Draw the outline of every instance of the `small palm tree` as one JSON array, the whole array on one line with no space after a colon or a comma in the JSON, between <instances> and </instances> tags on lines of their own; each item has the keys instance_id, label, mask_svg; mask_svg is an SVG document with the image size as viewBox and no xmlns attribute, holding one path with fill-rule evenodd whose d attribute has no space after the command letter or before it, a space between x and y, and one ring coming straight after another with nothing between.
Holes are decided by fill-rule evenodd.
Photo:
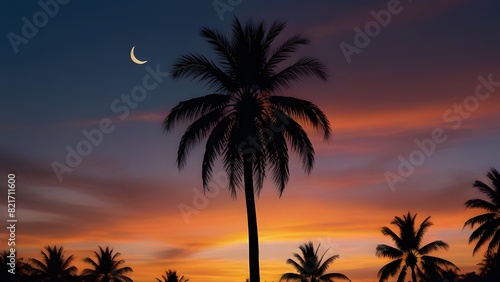
<instances>
[{"instance_id":1,"label":"small palm tree","mask_svg":"<svg viewBox=\"0 0 500 282\"><path fill-rule=\"evenodd\" d=\"M38 277L40 282L59 282L68 281L76 273L77 269L75 266L71 266L72 261L74 260L74 256L72 255L67 258L64 257L64 252L63 247L57 248L54 244L54 247L47 246L41 252L43 258L42 260L34 259L35 258L30 259L31 271L34 276Z\"/></svg>"},{"instance_id":2,"label":"small palm tree","mask_svg":"<svg viewBox=\"0 0 500 282\"><path fill-rule=\"evenodd\" d=\"M390 223L396 225L399 229L399 236L389 228L385 226L382 229L382 234L391 238L397 246L394 247L383 244L376 246L376 256L394 259L394 260L381 268L378 274L379 282L387 281L390 276L395 276L399 271L398 282L404 282L409 267L413 282L417 282L417 276L424 281L435 281L438 279L443 279L444 272L449 269L459 269L454 264L447 260L427 255L431 252L440 249L448 249L448 244L440 240L434 241L422 246L422 240L425 233L432 224L429 220L430 216L425 219L415 231L415 223L416 213L413 217L409 212L403 218L397 217Z\"/></svg>"},{"instance_id":3,"label":"small palm tree","mask_svg":"<svg viewBox=\"0 0 500 282\"><path fill-rule=\"evenodd\" d=\"M179 277L178 276L176 272L177 271L167 270L165 275L162 275L162 279L158 278L156 278L157 281L162 282L187 282L190 280L186 278L183 275Z\"/></svg>"},{"instance_id":4,"label":"small palm tree","mask_svg":"<svg viewBox=\"0 0 500 282\"><path fill-rule=\"evenodd\" d=\"M205 151L202 164L202 174L203 186L206 192L213 173L214 162L221 157L228 179L229 189L234 198L239 188L243 188L246 202L248 230L250 282L260 282L258 234L255 202L254 195L260 193L266 173L269 170L281 196L289 179L289 149L300 155L304 171L310 173L314 164L314 149L307 133L299 122L309 124L323 133L324 139L329 139L331 131L328 119L318 106L308 101L290 97L274 95L280 91L289 88L292 83L306 77L315 77L326 81L326 68L322 63L312 57L303 57L290 64L286 64L299 47L309 44L308 40L299 35L292 36L279 45L273 46L285 27L284 23L275 22L268 28L262 23L255 25L251 21L243 25L235 18L232 29L232 38L228 38L215 30L203 28L201 34L211 46L215 53L217 60L213 61L199 54L188 54L181 57L174 65L171 76L175 79L189 78L207 83L213 94L206 95L181 102L173 108L164 121L163 128L169 133L177 123L187 121L192 122L182 137L178 148L177 163L179 170L185 166L188 154L199 143L206 139Z\"/></svg>"},{"instance_id":5,"label":"small palm tree","mask_svg":"<svg viewBox=\"0 0 500 282\"><path fill-rule=\"evenodd\" d=\"M350 281L348 277L340 273L325 273L328 268L340 255L334 255L328 258L323 261L325 255L328 250L326 250L319 258L318 253L320 245L315 250L312 242L298 246L302 254L294 253L293 255L297 261L291 259L287 259L286 263L291 265L298 273L287 273L283 274L280 280L289 280L301 282L326 282L335 281L332 279L344 279Z\"/></svg>"},{"instance_id":6,"label":"small palm tree","mask_svg":"<svg viewBox=\"0 0 500 282\"><path fill-rule=\"evenodd\" d=\"M92 268L83 270L82 275L83 275L94 280L91 281L98 282L132 282L132 279L124 275L134 271L129 267L122 267L120 266L126 262L123 260L117 260L117 257L121 254L117 252L113 254L113 250L108 247L104 250L99 246L100 253L94 251L96 259L95 261L88 257L83 259L84 262L90 264Z\"/></svg>"},{"instance_id":7,"label":"small palm tree","mask_svg":"<svg viewBox=\"0 0 500 282\"><path fill-rule=\"evenodd\" d=\"M492 183L491 187L480 181L475 181L473 187L477 189L488 197L489 201L482 199L471 199L465 202L466 208L473 209L475 208L484 210L486 213L471 218L465 222L464 227L469 226L473 229L476 224L479 225L472 233L469 238L469 243L477 241L473 251L473 255L483 246L489 241L487 252L493 253L500 251L500 175L496 169L492 169L487 175Z\"/></svg>"}]
</instances>

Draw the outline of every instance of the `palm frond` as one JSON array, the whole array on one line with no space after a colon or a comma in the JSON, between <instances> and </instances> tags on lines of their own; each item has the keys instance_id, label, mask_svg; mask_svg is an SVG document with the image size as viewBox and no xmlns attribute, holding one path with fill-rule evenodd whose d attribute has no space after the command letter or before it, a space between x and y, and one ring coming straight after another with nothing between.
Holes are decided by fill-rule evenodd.
<instances>
[{"instance_id":1,"label":"palm frond","mask_svg":"<svg viewBox=\"0 0 500 282\"><path fill-rule=\"evenodd\" d=\"M262 45L263 52L266 54L268 53L269 49L274 41L277 37L283 30L286 26L286 22L281 22L275 21L271 26L268 31Z\"/></svg>"},{"instance_id":2,"label":"palm frond","mask_svg":"<svg viewBox=\"0 0 500 282\"><path fill-rule=\"evenodd\" d=\"M449 261L444 259L432 256L424 255L422 257L421 255L421 260L429 264L432 264L437 266L441 268L451 268L456 270L460 270L459 269L456 265Z\"/></svg>"},{"instance_id":3,"label":"palm frond","mask_svg":"<svg viewBox=\"0 0 500 282\"><path fill-rule=\"evenodd\" d=\"M381 232L384 236L388 236L394 241L396 245L399 249L403 249L403 243L401 238L388 227L384 226L383 228L382 226Z\"/></svg>"},{"instance_id":4,"label":"palm frond","mask_svg":"<svg viewBox=\"0 0 500 282\"><path fill-rule=\"evenodd\" d=\"M478 189L481 192L487 195L489 199L493 200L498 197L496 191L495 191L489 186L483 182L481 181L475 181L473 185L473 187Z\"/></svg>"},{"instance_id":5,"label":"palm frond","mask_svg":"<svg viewBox=\"0 0 500 282\"><path fill-rule=\"evenodd\" d=\"M281 112L282 117L284 120L284 127L283 131L284 135L288 142L290 142L292 149L298 154L302 161L302 167L307 173L311 172L314 165L314 149L310 140L309 139L307 134L303 128L296 122L288 116L285 113Z\"/></svg>"},{"instance_id":6,"label":"palm frond","mask_svg":"<svg viewBox=\"0 0 500 282\"><path fill-rule=\"evenodd\" d=\"M450 246L446 243L440 240L438 240L427 244L418 250L421 255L425 255L433 251L435 251L441 249L447 250L449 247Z\"/></svg>"},{"instance_id":7,"label":"palm frond","mask_svg":"<svg viewBox=\"0 0 500 282\"><path fill-rule=\"evenodd\" d=\"M229 93L236 91L238 88L238 84L227 74L214 63L202 55L193 53L191 54L183 55L175 62L171 74L172 78L176 79L183 78L189 78L191 79L205 82L209 88L213 88L217 91L223 91Z\"/></svg>"},{"instance_id":8,"label":"palm frond","mask_svg":"<svg viewBox=\"0 0 500 282\"><path fill-rule=\"evenodd\" d=\"M232 197L236 199L236 192L237 188L242 187L243 167L244 162L243 157L239 149L239 144L241 144L240 137L238 130L237 125L235 125L230 132L228 137L228 141L225 149L223 161L224 167L228 176L229 183L229 187Z\"/></svg>"},{"instance_id":9,"label":"palm frond","mask_svg":"<svg viewBox=\"0 0 500 282\"><path fill-rule=\"evenodd\" d=\"M495 233L499 228L500 224L500 218L485 223L479 226L476 230L472 232L469 238L469 243L470 243L477 240L476 246L474 247L473 254L475 254L486 242L492 238Z\"/></svg>"},{"instance_id":10,"label":"palm frond","mask_svg":"<svg viewBox=\"0 0 500 282\"><path fill-rule=\"evenodd\" d=\"M379 244L376 248L376 256L379 257L384 257L394 259L400 258L403 256L403 252L402 251L391 246L390 246L383 244Z\"/></svg>"},{"instance_id":11,"label":"palm frond","mask_svg":"<svg viewBox=\"0 0 500 282\"><path fill-rule=\"evenodd\" d=\"M319 281L330 282L335 281L332 279L341 279L351 281L346 275L339 273L327 273L329 274L325 274L319 277Z\"/></svg>"},{"instance_id":12,"label":"palm frond","mask_svg":"<svg viewBox=\"0 0 500 282\"><path fill-rule=\"evenodd\" d=\"M264 68L264 71L270 71L276 67L280 63L287 59L302 45L307 45L310 43L308 39L305 38L300 35L294 35L288 39L273 51L273 52Z\"/></svg>"},{"instance_id":13,"label":"palm frond","mask_svg":"<svg viewBox=\"0 0 500 282\"><path fill-rule=\"evenodd\" d=\"M324 81L327 81L326 67L320 62L316 59L308 57L298 59L295 63L269 78L269 83L265 87L266 90L270 92L279 90L283 88L287 89L291 87L291 82L296 81L304 77L316 77Z\"/></svg>"},{"instance_id":14,"label":"palm frond","mask_svg":"<svg viewBox=\"0 0 500 282\"><path fill-rule=\"evenodd\" d=\"M476 224L483 224L487 222L489 222L497 218L497 213L487 213L485 214L479 215L469 219L465 222L463 228L467 227L465 226L469 226L473 229Z\"/></svg>"},{"instance_id":15,"label":"palm frond","mask_svg":"<svg viewBox=\"0 0 500 282\"><path fill-rule=\"evenodd\" d=\"M305 265L297 263L297 262L291 259L287 259L286 263L291 265L297 272L303 275L307 273L309 272L304 268Z\"/></svg>"},{"instance_id":16,"label":"palm frond","mask_svg":"<svg viewBox=\"0 0 500 282\"><path fill-rule=\"evenodd\" d=\"M219 122L224 116L225 112L225 108L218 108L206 114L195 121L189 126L183 135L179 144L177 156L177 164L180 169L184 167L186 163L186 159L189 152L194 147L206 137Z\"/></svg>"},{"instance_id":17,"label":"palm frond","mask_svg":"<svg viewBox=\"0 0 500 282\"><path fill-rule=\"evenodd\" d=\"M223 94L210 94L205 96L195 98L184 101L178 103L165 118L163 122L163 127L164 131L168 132L173 129L175 124L182 121L187 121L198 118L214 110L227 106L230 102L230 96Z\"/></svg>"},{"instance_id":18,"label":"palm frond","mask_svg":"<svg viewBox=\"0 0 500 282\"><path fill-rule=\"evenodd\" d=\"M304 282L306 281L303 277L298 274L294 273L286 273L281 276L280 281L284 280L287 281L289 280L299 282Z\"/></svg>"},{"instance_id":19,"label":"palm frond","mask_svg":"<svg viewBox=\"0 0 500 282\"><path fill-rule=\"evenodd\" d=\"M469 199L471 200L467 200L465 203L466 208L472 209L475 208L483 209L489 212L497 212L499 208L493 204L482 199Z\"/></svg>"},{"instance_id":20,"label":"palm frond","mask_svg":"<svg viewBox=\"0 0 500 282\"><path fill-rule=\"evenodd\" d=\"M382 282L387 281L389 277L393 276L398 272L401 267L402 259L397 259L387 264L380 269L377 275L380 279L379 281Z\"/></svg>"},{"instance_id":21,"label":"palm frond","mask_svg":"<svg viewBox=\"0 0 500 282\"><path fill-rule=\"evenodd\" d=\"M213 49L219 57L221 64L228 68L227 70L236 68L236 63L233 57L232 52L232 47L230 42L226 36L215 30L210 29L202 26L200 33L203 38L207 39L208 43L212 45Z\"/></svg>"},{"instance_id":22,"label":"palm frond","mask_svg":"<svg viewBox=\"0 0 500 282\"><path fill-rule=\"evenodd\" d=\"M430 221L429 221L431 217L429 216L421 223L419 228L415 235L416 243L415 241L416 246L420 246L421 243L424 235L428 228L433 225Z\"/></svg>"},{"instance_id":23,"label":"palm frond","mask_svg":"<svg viewBox=\"0 0 500 282\"><path fill-rule=\"evenodd\" d=\"M267 146L268 159L269 159L272 171L272 179L276 186L280 197L282 194L289 179L289 162L288 147L284 135L280 132L275 132L273 136L273 140Z\"/></svg>"},{"instance_id":24,"label":"palm frond","mask_svg":"<svg viewBox=\"0 0 500 282\"><path fill-rule=\"evenodd\" d=\"M217 157L222 155L224 151L225 146L229 139L229 134L232 130L235 121L232 115L228 115L217 124L213 129L206 142L205 151L202 163L202 174L203 186L205 191L209 189L208 185L210 180L212 177L214 163Z\"/></svg>"},{"instance_id":25,"label":"palm frond","mask_svg":"<svg viewBox=\"0 0 500 282\"><path fill-rule=\"evenodd\" d=\"M325 260L325 261L321 263L317 270L317 275L321 275L324 276L328 274L324 274L328 268L335 260L339 258L339 255L334 255L329 257ZM321 258L320 262L322 260ZM325 253L326 255L326 250Z\"/></svg>"},{"instance_id":26,"label":"palm frond","mask_svg":"<svg viewBox=\"0 0 500 282\"><path fill-rule=\"evenodd\" d=\"M498 171L494 168L493 168L488 172L487 176L491 181L493 185L495 191L500 192L500 175ZM500 203L498 203L496 204L500 204ZM498 198L498 193L497 196Z\"/></svg>"},{"instance_id":27,"label":"palm frond","mask_svg":"<svg viewBox=\"0 0 500 282\"><path fill-rule=\"evenodd\" d=\"M404 282L407 274L407 267L402 267L402 268L398 277L397 282Z\"/></svg>"},{"instance_id":28,"label":"palm frond","mask_svg":"<svg viewBox=\"0 0 500 282\"><path fill-rule=\"evenodd\" d=\"M310 123L315 129L323 131L323 136L326 141L330 138L331 134L330 122L326 116L320 108L314 104L308 101L296 98L291 97L279 96L271 96L268 101L277 109L285 113L289 116Z\"/></svg>"},{"instance_id":29,"label":"palm frond","mask_svg":"<svg viewBox=\"0 0 500 282\"><path fill-rule=\"evenodd\" d=\"M489 243L488 246L487 252L494 252L496 251L500 256L500 226L496 229L495 233ZM500 268L500 265L499 266Z\"/></svg>"}]
</instances>

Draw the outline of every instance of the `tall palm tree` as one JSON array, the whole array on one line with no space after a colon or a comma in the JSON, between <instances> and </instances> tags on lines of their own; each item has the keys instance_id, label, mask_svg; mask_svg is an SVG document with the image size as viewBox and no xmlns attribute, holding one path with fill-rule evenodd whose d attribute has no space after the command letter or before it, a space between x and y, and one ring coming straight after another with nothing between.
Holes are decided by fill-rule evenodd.
<instances>
[{"instance_id":1,"label":"tall palm tree","mask_svg":"<svg viewBox=\"0 0 500 282\"><path fill-rule=\"evenodd\" d=\"M184 101L175 106L164 120L163 127L165 131L170 132L179 121L193 121L182 137L178 148L177 163L179 169L183 168L188 154L194 146L207 138L202 166L202 177L204 190L209 191L208 183L212 179L214 162L221 156L228 179L230 193L235 199L237 188L244 187L248 226L250 282L260 282L258 235L254 194L259 195L266 175L266 169L270 169L280 197L289 179L288 159L289 147L301 157L304 170L309 173L313 169L314 159L314 150L306 132L296 120L304 122L323 132L325 140L329 139L331 131L328 119L322 111L313 103L296 98L273 95L277 92L290 87L292 82L305 77L316 77L326 81L325 66L314 58L303 57L286 66L284 64L300 46L309 44L308 40L299 35L293 36L280 45L272 49L275 40L285 27L284 23L275 22L269 28L263 23L256 25L250 21L244 26L235 18L232 28L231 40L217 31L207 28L201 28L201 36L208 41L217 56L217 61L213 61L199 54L188 54L180 57L173 67L171 74L173 79L186 78L206 82L212 94Z\"/></svg>"},{"instance_id":2,"label":"tall palm tree","mask_svg":"<svg viewBox=\"0 0 500 282\"><path fill-rule=\"evenodd\" d=\"M72 276L76 273L77 269L75 266L71 266L72 261L74 260L74 256L72 255L66 258L65 259L63 246L58 248L54 245L52 249L49 245L45 247L45 251L41 251L42 256L42 260L34 259L35 258L30 259L31 271L33 275L39 277L39 281L44 282L59 282L66 281L70 280Z\"/></svg>"},{"instance_id":3,"label":"tall palm tree","mask_svg":"<svg viewBox=\"0 0 500 282\"><path fill-rule=\"evenodd\" d=\"M129 267L120 266L126 262L123 260L117 260L117 257L121 254L117 252L113 254L113 250L108 247L104 250L99 245L99 253L95 251L94 252L96 259L95 261L88 257L84 258L83 261L91 265L91 269L83 269L82 274L92 279L96 282L132 282L132 279L126 276L126 274L134 271Z\"/></svg>"},{"instance_id":4,"label":"tall palm tree","mask_svg":"<svg viewBox=\"0 0 500 282\"><path fill-rule=\"evenodd\" d=\"M401 218L397 216L391 223L397 226L399 230L399 235L386 226L383 227L381 231L384 236L389 236L395 243L396 247L381 244L376 247L376 256L394 259L394 260L382 267L378 273L379 282L387 281L390 276L395 276L399 271L398 282L404 282L406 277L408 268L410 269L413 282L417 282L417 276L424 281L437 281L438 278L442 280L444 272L449 269L459 270L454 264L447 260L428 255L433 251L440 249L448 250L448 244L440 240L437 240L422 246L423 237L428 229L432 224L429 220L430 216L422 222L417 230L415 230L415 222L416 214L413 216L409 213Z\"/></svg>"},{"instance_id":5,"label":"tall palm tree","mask_svg":"<svg viewBox=\"0 0 500 282\"><path fill-rule=\"evenodd\" d=\"M465 202L466 208L472 209L476 208L484 210L486 213L470 218L465 222L464 227L469 226L473 229L476 224L479 225L472 233L469 238L469 243L477 241L473 251L473 255L483 246L489 241L487 252L500 252L500 176L497 170L493 168L486 176L493 182L491 187L480 181L475 181L472 187L476 188L487 196L490 200L478 199L471 199Z\"/></svg>"},{"instance_id":6,"label":"tall palm tree","mask_svg":"<svg viewBox=\"0 0 500 282\"><path fill-rule=\"evenodd\" d=\"M340 255L334 255L323 260L327 250L319 258L318 253L320 245L315 250L312 242L298 246L302 254L294 253L293 256L298 260L289 259L285 262L291 265L298 273L287 273L283 274L280 280L290 280L300 282L326 282L335 281L332 279L341 279L350 280L348 277L340 273L325 273L328 268Z\"/></svg>"},{"instance_id":7,"label":"tall palm tree","mask_svg":"<svg viewBox=\"0 0 500 282\"><path fill-rule=\"evenodd\" d=\"M162 282L187 282L190 280L186 278L183 275L179 277L176 271L168 270L166 271L166 275L162 275L162 279L158 278L156 278L157 281Z\"/></svg>"}]
</instances>

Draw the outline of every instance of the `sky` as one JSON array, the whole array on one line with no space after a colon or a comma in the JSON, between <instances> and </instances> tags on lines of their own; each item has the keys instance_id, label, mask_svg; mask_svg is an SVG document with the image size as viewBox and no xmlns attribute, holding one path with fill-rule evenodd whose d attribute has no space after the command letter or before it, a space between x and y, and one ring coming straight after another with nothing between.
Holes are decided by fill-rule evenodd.
<instances>
[{"instance_id":1,"label":"sky","mask_svg":"<svg viewBox=\"0 0 500 282\"><path fill-rule=\"evenodd\" d=\"M295 34L302 34L312 41L297 54L315 56L327 66L329 77L327 82L310 79L299 80L291 89L276 94L306 99L323 108L333 127L332 140L324 142L320 133L307 129L316 151L315 167L309 176L302 171L300 159L290 158L290 181L280 198L272 182L268 181L256 202L260 245L261 281L278 281L282 273L294 271L285 261L305 242L311 241L329 254L340 256L329 270L345 274L353 281L365 282L378 281L377 272L388 260L375 257L376 244L393 244L379 232L382 226L389 226L394 217L416 212L418 224L430 215L433 224L423 241L443 240L450 245L449 250L434 253L455 263L463 273L476 270L482 254L472 255L473 245L467 244L471 230L462 226L464 222L481 211L464 209L464 201L482 196L471 187L475 179L489 183L485 175L493 167L500 169L500 68L499 3L495 1L385 1L285 1L196 1L155 0L145 1L78 1L62 0L20 1L8 0L1 3L0 102L0 218L7 227L7 174L16 173L16 247L18 258L40 257L40 250L47 245L64 246L67 255L75 254L75 265L81 270L87 267L80 261L101 246L114 248L134 271L129 276L138 282L152 281L170 268L194 281L244 281L248 276L246 212L242 193L232 200L221 165L215 167L211 193L203 196L201 176L202 145L193 150L184 169L179 171L175 162L178 142L187 124L179 126L171 135L162 132L161 121L178 102L210 93L203 85L187 80L172 80L167 75L177 57L192 51L214 58L207 44L198 34L201 27L211 27L229 35L233 18L266 22L287 21L287 26L277 43ZM0 249L6 250L9 232L0 228ZM148 62L140 66L131 61L129 54L134 45L137 58ZM123 100L135 93L135 101Z\"/></svg>"}]
</instances>

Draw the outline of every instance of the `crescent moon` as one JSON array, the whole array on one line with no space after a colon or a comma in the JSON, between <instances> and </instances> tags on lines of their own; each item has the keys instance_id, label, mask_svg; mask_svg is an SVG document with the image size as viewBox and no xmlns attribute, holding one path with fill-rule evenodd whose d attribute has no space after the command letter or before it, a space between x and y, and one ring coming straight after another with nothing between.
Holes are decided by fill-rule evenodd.
<instances>
[{"instance_id":1,"label":"crescent moon","mask_svg":"<svg viewBox=\"0 0 500 282\"><path fill-rule=\"evenodd\" d=\"M135 53L134 55L135 46L133 46L130 52L130 57L133 62L140 65L144 64L148 61L146 60L147 61L142 61L136 58Z\"/></svg>"}]
</instances>

